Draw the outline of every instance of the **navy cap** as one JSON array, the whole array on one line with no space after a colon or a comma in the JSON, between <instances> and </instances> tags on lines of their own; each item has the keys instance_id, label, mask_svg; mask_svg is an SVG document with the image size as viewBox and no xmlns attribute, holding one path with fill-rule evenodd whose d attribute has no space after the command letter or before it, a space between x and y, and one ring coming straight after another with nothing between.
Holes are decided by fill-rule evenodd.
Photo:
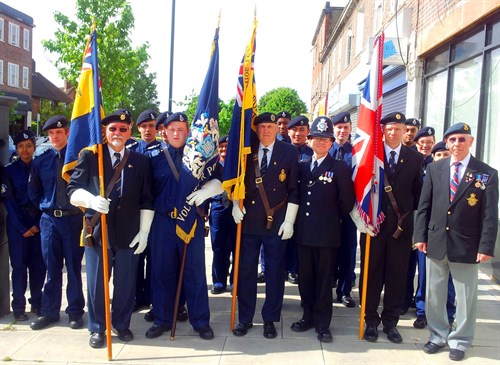
<instances>
[{"instance_id":1,"label":"navy cap","mask_svg":"<svg viewBox=\"0 0 500 365\"><path fill-rule=\"evenodd\" d=\"M160 125L164 125L167 119L171 114L172 116L172 112L168 111L167 111L159 114L156 119L156 128L157 130Z\"/></svg>"},{"instance_id":2,"label":"navy cap","mask_svg":"<svg viewBox=\"0 0 500 365\"><path fill-rule=\"evenodd\" d=\"M443 138L444 139L453 134L466 134L470 135L471 133L471 128L468 124L464 123L456 123L448 128L445 132Z\"/></svg>"},{"instance_id":3,"label":"navy cap","mask_svg":"<svg viewBox=\"0 0 500 365\"><path fill-rule=\"evenodd\" d=\"M255 118L254 125L257 125L263 123L276 123L277 119L276 115L272 113L266 112L259 115Z\"/></svg>"},{"instance_id":4,"label":"navy cap","mask_svg":"<svg viewBox=\"0 0 500 365\"><path fill-rule=\"evenodd\" d=\"M68 126L68 121L64 116L58 115L53 117L52 117L46 121L42 128L42 131L46 131L52 129L60 128L64 128Z\"/></svg>"},{"instance_id":5,"label":"navy cap","mask_svg":"<svg viewBox=\"0 0 500 365\"><path fill-rule=\"evenodd\" d=\"M385 116L381 119L380 124L383 125L393 123L403 123L403 125L406 121L406 119L403 113L399 112L394 112Z\"/></svg>"},{"instance_id":6,"label":"navy cap","mask_svg":"<svg viewBox=\"0 0 500 365\"><path fill-rule=\"evenodd\" d=\"M338 123L344 123L351 122L350 113L346 112L342 112L337 114L332 118L332 122L334 126L335 125Z\"/></svg>"},{"instance_id":7,"label":"navy cap","mask_svg":"<svg viewBox=\"0 0 500 365\"><path fill-rule=\"evenodd\" d=\"M410 126L414 126L418 128L422 127L421 126L421 122L418 119L414 118L409 118L407 119L406 120L405 125Z\"/></svg>"},{"instance_id":8,"label":"navy cap","mask_svg":"<svg viewBox=\"0 0 500 365\"><path fill-rule=\"evenodd\" d=\"M154 121L157 117L157 113L153 110L151 109L147 109L140 113L140 114L137 119L136 124L138 126L142 123L150 121Z\"/></svg>"},{"instance_id":9,"label":"navy cap","mask_svg":"<svg viewBox=\"0 0 500 365\"><path fill-rule=\"evenodd\" d=\"M448 151L448 149L445 142L443 141L439 141L441 142L436 143L433 148L432 147L431 154L433 154L442 151Z\"/></svg>"},{"instance_id":10,"label":"navy cap","mask_svg":"<svg viewBox=\"0 0 500 365\"><path fill-rule=\"evenodd\" d=\"M28 140L31 140L36 146L36 137L34 133L30 130L23 130L23 131L17 134L13 139L14 145L16 145L21 142Z\"/></svg>"},{"instance_id":11,"label":"navy cap","mask_svg":"<svg viewBox=\"0 0 500 365\"><path fill-rule=\"evenodd\" d=\"M292 121L288 124L287 128L290 129L294 127L303 126L307 126L309 129L309 119L305 116L301 115L292 119Z\"/></svg>"},{"instance_id":12,"label":"navy cap","mask_svg":"<svg viewBox=\"0 0 500 365\"><path fill-rule=\"evenodd\" d=\"M415 142L417 142L420 138L430 136L435 136L435 130L433 127L427 126L418 131L413 140Z\"/></svg>"},{"instance_id":13,"label":"navy cap","mask_svg":"<svg viewBox=\"0 0 500 365\"><path fill-rule=\"evenodd\" d=\"M226 135L222 136L221 136L218 141L219 144L223 143L227 143L228 141L228 136Z\"/></svg>"},{"instance_id":14,"label":"navy cap","mask_svg":"<svg viewBox=\"0 0 500 365\"><path fill-rule=\"evenodd\" d=\"M121 108L110 114L109 115L102 119L101 124L105 126L111 123L116 122L120 122L125 123L130 125L132 122L131 116L129 111L125 109Z\"/></svg>"},{"instance_id":15,"label":"navy cap","mask_svg":"<svg viewBox=\"0 0 500 365\"><path fill-rule=\"evenodd\" d=\"M325 116L318 116L314 121L312 125L309 133L307 137L309 138L314 137L329 138L334 139L333 128L333 123L331 119Z\"/></svg>"},{"instance_id":16,"label":"navy cap","mask_svg":"<svg viewBox=\"0 0 500 365\"><path fill-rule=\"evenodd\" d=\"M278 113L277 112L276 116L279 120L279 118L284 118L291 119L291 114L287 111L282 111Z\"/></svg>"},{"instance_id":17,"label":"navy cap","mask_svg":"<svg viewBox=\"0 0 500 365\"><path fill-rule=\"evenodd\" d=\"M188 118L185 113L179 112L175 112L177 113L174 113L169 116L168 117L164 123L165 128L169 123L177 121L181 122L185 122L188 123Z\"/></svg>"}]
</instances>

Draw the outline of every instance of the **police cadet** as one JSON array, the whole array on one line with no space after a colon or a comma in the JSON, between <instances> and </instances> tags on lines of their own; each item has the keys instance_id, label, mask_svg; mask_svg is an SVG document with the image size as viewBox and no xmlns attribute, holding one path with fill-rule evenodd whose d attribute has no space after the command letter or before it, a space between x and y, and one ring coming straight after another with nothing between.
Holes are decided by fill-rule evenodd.
<instances>
[{"instance_id":1,"label":"police cadet","mask_svg":"<svg viewBox=\"0 0 500 365\"><path fill-rule=\"evenodd\" d=\"M421 121L415 118L407 118L405 124L405 131L402 142L405 146L415 149L416 149L414 139L421 126Z\"/></svg>"},{"instance_id":2,"label":"police cadet","mask_svg":"<svg viewBox=\"0 0 500 365\"><path fill-rule=\"evenodd\" d=\"M25 294L29 278L31 312L39 316L42 304L42 289L45 277L45 266L42 255L41 247L39 223L41 212L29 199L27 192L28 188L28 180L36 144L34 133L28 130L24 130L13 138L19 158L5 167L1 190L1 196L7 210L6 227L9 247L10 263L12 267L12 306L15 321L25 321L29 319L26 313L26 303Z\"/></svg>"},{"instance_id":3,"label":"police cadet","mask_svg":"<svg viewBox=\"0 0 500 365\"><path fill-rule=\"evenodd\" d=\"M320 342L332 342L332 335L330 329L332 314L332 303L331 274L335 265L337 250L341 243L341 219L351 211L355 202L353 186L350 171L346 164L331 157L328 152L332 145L334 139L332 122L329 118L322 116L315 119L312 125L308 138L314 154L311 160L300 162L299 188L300 194L300 206L295 227L294 238L298 245L299 289L303 311L302 319L292 324L291 329L296 332L302 332L315 327Z\"/></svg>"},{"instance_id":4,"label":"police cadet","mask_svg":"<svg viewBox=\"0 0 500 365\"><path fill-rule=\"evenodd\" d=\"M291 119L291 114L287 111L282 111L278 113L277 114L277 121L278 129L277 140L283 141L289 143L291 143L290 136L289 138L288 131L288 124L290 123Z\"/></svg>"},{"instance_id":5,"label":"police cadet","mask_svg":"<svg viewBox=\"0 0 500 365\"><path fill-rule=\"evenodd\" d=\"M150 159L153 171L155 203L155 215L151 232L152 282L152 293L154 318L154 324L146 332L146 337L151 338L159 337L166 331L171 330L175 299L182 254L184 247L184 241L176 234L176 206L179 200L179 187L178 175L181 171L184 148L189 132L188 119L184 113L177 112L168 117L165 123L169 145ZM183 280L183 287L188 307L190 324L202 339L211 339L215 336L209 324L210 316L205 268L204 222L203 217L199 216L194 236L187 247ZM222 192L221 183L216 179L210 179L190 197L197 201L197 206L210 197Z\"/></svg>"},{"instance_id":6,"label":"police cadet","mask_svg":"<svg viewBox=\"0 0 500 365\"><path fill-rule=\"evenodd\" d=\"M144 251L154 213L153 204L151 172L148 159L141 154L125 149L125 142L131 135L131 120L128 114L115 112L105 117L101 122L105 129L107 143L103 146L104 182L107 193L106 198L99 195L99 185L98 156L93 151L83 150L68 185L68 191L72 205L85 208L85 226L87 235L92 235L93 240L87 241L85 251L88 291L88 310L90 338L89 345L95 349L104 346L106 324L105 317L100 216L96 212L107 214L109 270L113 270L112 318L111 322L120 340L131 341L134 337L129 328L133 308L137 267L140 253Z\"/></svg>"},{"instance_id":7,"label":"police cadet","mask_svg":"<svg viewBox=\"0 0 500 365\"><path fill-rule=\"evenodd\" d=\"M140 113L136 121L137 127L141 135L141 140L136 140L132 138L127 141L126 146L128 149L144 154L149 147L153 147L161 142L156 140L156 123L157 113L151 109L147 109Z\"/></svg>"},{"instance_id":8,"label":"police cadet","mask_svg":"<svg viewBox=\"0 0 500 365\"><path fill-rule=\"evenodd\" d=\"M337 279L336 288L337 301L347 307L352 308L356 305L355 300L351 297L352 283L355 279L354 272L356 262L357 232L356 226L349 215L346 214L341 217L341 235L340 246L337 253L334 269L334 279ZM329 151L330 155L336 160L344 162L350 171L352 167L352 146L349 139L352 129L352 124L349 112L342 112L335 115L332 120L335 141Z\"/></svg>"},{"instance_id":9,"label":"police cadet","mask_svg":"<svg viewBox=\"0 0 500 365\"><path fill-rule=\"evenodd\" d=\"M66 295L68 303L66 312L69 316L69 327L75 330L82 327L85 302L82 289L81 267L84 250L80 245L80 234L82 226L82 212L70 203L66 193L67 182L62 178L62 171L66 150L69 131L67 118L60 116L53 116L43 126L41 131L47 131L52 146L33 160L28 186L28 194L32 202L39 207L42 212L40 224L42 251L47 272L46 282L43 289L41 315L38 319L31 323L31 329L36 330L44 328L50 324L59 321L62 296L63 274L63 265L66 266L67 276Z\"/></svg>"},{"instance_id":10,"label":"police cadet","mask_svg":"<svg viewBox=\"0 0 500 365\"><path fill-rule=\"evenodd\" d=\"M244 336L253 325L257 296L257 280L256 275L260 250L263 245L266 262L266 295L262 310L264 325L263 335L267 338L275 338L277 334L274 323L280 321L283 298L286 242L293 234L293 227L298 209L298 150L290 144L276 140L277 129L276 116L271 113L262 113L256 117L254 123L257 129L258 145L252 146L252 153L247 156L245 179L246 194L243 211L239 207L239 201L233 200L233 217L238 225L243 220L239 278L238 303L239 323L233 331L234 336Z\"/></svg>"},{"instance_id":11,"label":"police cadet","mask_svg":"<svg viewBox=\"0 0 500 365\"><path fill-rule=\"evenodd\" d=\"M164 125L168 117L172 114L170 111L159 113L156 119L156 123L155 128L156 126L157 133L161 139L160 143L162 148L167 146L168 142L168 138L167 138L165 125Z\"/></svg>"},{"instance_id":12,"label":"police cadet","mask_svg":"<svg viewBox=\"0 0 500 365\"><path fill-rule=\"evenodd\" d=\"M378 331L377 327L382 321L384 332L392 343L402 343L402 338L396 327L404 300L406 277L409 255L412 248L413 220L413 210L417 208L420 193L422 185L422 175L421 171L423 156L416 151L403 145L402 141L405 130L405 116L398 111L384 116L381 121L384 139L384 192L382 198L382 210L386 219L381 223L379 233L372 239L372 249L370 250L365 319L366 326L363 339L374 342L378 339ZM366 235L362 234L360 240L362 264L363 269L365 257L365 243ZM379 305L382 289L384 289L383 310L380 316L377 310ZM362 278L364 273L362 269Z\"/></svg>"}]
</instances>

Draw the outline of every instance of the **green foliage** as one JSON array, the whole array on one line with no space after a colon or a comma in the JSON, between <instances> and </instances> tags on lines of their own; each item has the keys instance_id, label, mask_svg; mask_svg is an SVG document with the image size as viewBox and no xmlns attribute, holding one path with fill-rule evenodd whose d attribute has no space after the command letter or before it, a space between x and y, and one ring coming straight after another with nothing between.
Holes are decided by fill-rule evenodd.
<instances>
[{"instance_id":1,"label":"green foliage","mask_svg":"<svg viewBox=\"0 0 500 365\"><path fill-rule=\"evenodd\" d=\"M47 100L42 100L41 102L39 114L40 114L40 121L43 123L53 116L60 115L65 116L70 121L73 105L73 104L66 105L63 103L57 103L57 105L53 106L52 102Z\"/></svg>"},{"instance_id":2,"label":"green foliage","mask_svg":"<svg viewBox=\"0 0 500 365\"><path fill-rule=\"evenodd\" d=\"M308 111L306 105L300 98L296 90L286 87L281 87L272 90L263 95L260 99L258 105L258 109L259 113L268 112L277 113L284 110L290 112L292 118Z\"/></svg>"}]
</instances>

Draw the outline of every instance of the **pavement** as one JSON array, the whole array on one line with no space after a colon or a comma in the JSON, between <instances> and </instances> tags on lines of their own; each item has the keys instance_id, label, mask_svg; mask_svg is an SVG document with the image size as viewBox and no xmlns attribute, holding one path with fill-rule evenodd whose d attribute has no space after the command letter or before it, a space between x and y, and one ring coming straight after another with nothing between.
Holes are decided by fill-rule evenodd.
<instances>
[{"instance_id":1,"label":"pavement","mask_svg":"<svg viewBox=\"0 0 500 365\"><path fill-rule=\"evenodd\" d=\"M259 284L257 309L253 327L245 337L234 337L229 328L232 295L228 292L220 295L209 294L211 314L211 325L215 333L215 338L209 341L201 339L187 322L178 323L175 340L171 341L169 332L156 339L147 339L144 334L151 324L143 320L144 310L133 314L131 328L136 338L129 343L121 342L114 334L112 345L112 362L118 364L231 364L311 364L315 365L342 364L445 364L456 363L448 359L449 349L445 349L434 355L425 354L422 349L428 338L428 329L415 329L412 325L415 318L414 308L401 318L398 328L403 338L403 344L394 344L388 341L380 329L378 343L358 340L359 308L347 308L338 303L334 303L332 325L333 343L319 343L313 329L303 333L296 333L290 330L291 324L301 318L300 298L297 286L286 282L285 293L281 321L276 324L278 335L275 339L263 338L260 311L264 296L264 284ZM68 317L63 311L67 303L63 302L60 322L40 331L32 331L29 326L35 316L30 314L30 321L15 323L12 313L0 318L0 362L16 364L109 364L107 348L93 349L88 346L89 333L86 327L74 331L68 327ZM500 286L480 271L477 326L474 345L466 354L463 364L500 365ZM210 281L212 254L208 238L206 244L207 277ZM357 285L352 294L359 304Z\"/></svg>"}]
</instances>

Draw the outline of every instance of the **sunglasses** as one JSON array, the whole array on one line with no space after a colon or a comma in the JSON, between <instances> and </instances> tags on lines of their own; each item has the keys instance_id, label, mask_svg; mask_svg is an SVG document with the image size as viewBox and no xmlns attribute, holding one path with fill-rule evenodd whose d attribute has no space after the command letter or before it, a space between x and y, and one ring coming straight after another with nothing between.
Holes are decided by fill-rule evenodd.
<instances>
[{"instance_id":1,"label":"sunglasses","mask_svg":"<svg viewBox=\"0 0 500 365\"><path fill-rule=\"evenodd\" d=\"M447 139L450 143L454 143L458 141L460 143L465 143L466 141L466 137L451 137Z\"/></svg>"},{"instance_id":2,"label":"sunglasses","mask_svg":"<svg viewBox=\"0 0 500 365\"><path fill-rule=\"evenodd\" d=\"M121 128L114 127L110 127L107 129L111 132L116 132L118 130L122 133L126 133L129 129L125 127L119 127Z\"/></svg>"}]
</instances>

